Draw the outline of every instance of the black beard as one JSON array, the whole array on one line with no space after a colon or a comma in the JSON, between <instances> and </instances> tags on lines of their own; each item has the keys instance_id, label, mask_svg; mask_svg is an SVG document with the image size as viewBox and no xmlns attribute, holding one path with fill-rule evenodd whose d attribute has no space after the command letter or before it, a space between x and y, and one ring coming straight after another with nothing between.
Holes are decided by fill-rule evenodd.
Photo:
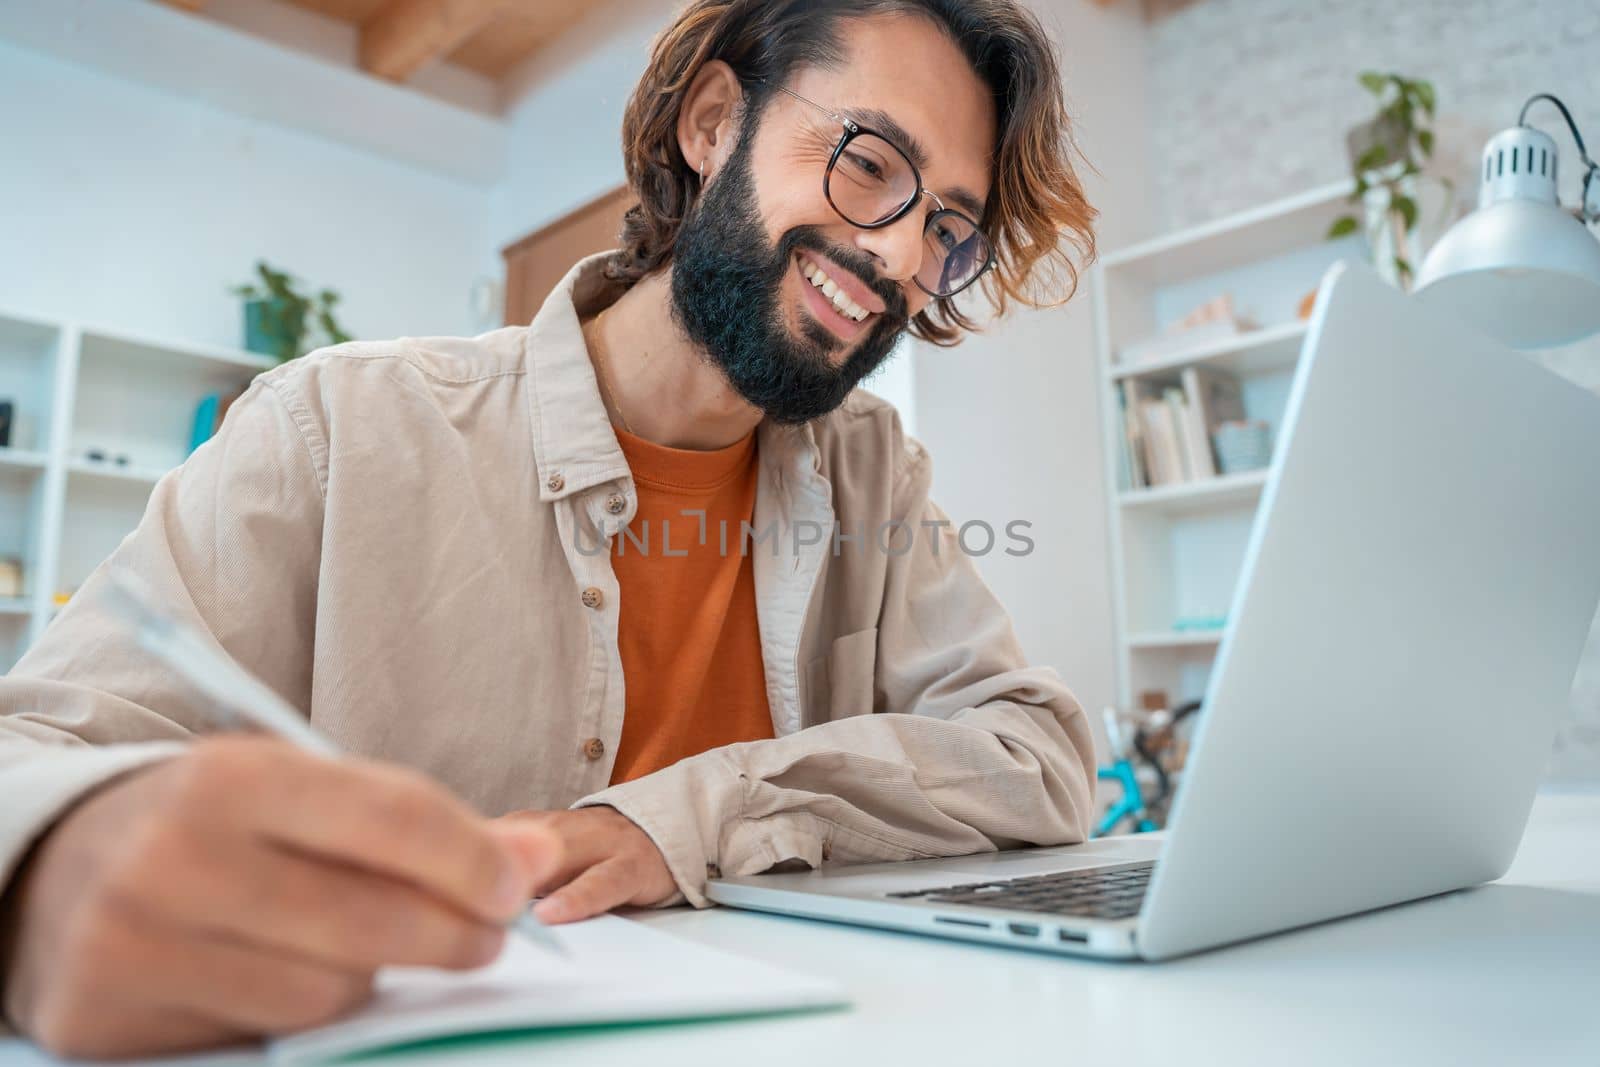
<instances>
[{"instance_id":1,"label":"black beard","mask_svg":"<svg viewBox=\"0 0 1600 1067\"><path fill-rule=\"evenodd\" d=\"M819 252L864 280L878 278L870 256L826 242L816 227L802 226L786 231L775 249L768 243L759 213L750 168L748 137L743 137L717 180L706 189L683 224L674 250L671 277L674 318L690 339L745 400L779 423L802 424L837 409L855 386L886 361L906 324L905 301L897 286L882 280L866 283L884 300L886 308L843 364L835 368L827 357L843 343L820 323L802 316L801 337L794 337L786 325L779 302L781 287L799 248Z\"/></svg>"}]
</instances>

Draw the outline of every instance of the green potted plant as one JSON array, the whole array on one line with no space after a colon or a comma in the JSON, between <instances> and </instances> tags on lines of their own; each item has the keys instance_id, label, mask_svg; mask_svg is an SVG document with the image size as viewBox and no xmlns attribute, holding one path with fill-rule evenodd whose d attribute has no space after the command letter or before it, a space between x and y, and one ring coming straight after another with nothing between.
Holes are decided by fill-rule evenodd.
<instances>
[{"instance_id":1,"label":"green potted plant","mask_svg":"<svg viewBox=\"0 0 1600 1067\"><path fill-rule=\"evenodd\" d=\"M1413 275L1412 234L1419 220L1418 183L1424 177L1422 163L1432 158L1435 137L1431 127L1437 96L1431 82L1367 70L1359 75L1360 84L1377 98L1378 110L1373 119L1352 129L1346 137L1355 185L1348 201L1362 209L1361 218L1353 213L1342 215L1332 223L1327 235L1330 240L1363 230L1377 271L1397 287L1408 289ZM1451 196L1454 186L1448 179L1434 178Z\"/></svg>"},{"instance_id":2,"label":"green potted plant","mask_svg":"<svg viewBox=\"0 0 1600 1067\"><path fill-rule=\"evenodd\" d=\"M273 356L282 361L293 359L317 347L315 341L322 340L335 345L352 339L340 326L333 315L340 296L328 288L309 296L301 291L296 280L287 273L273 269L262 260L255 265L260 282L235 286L232 293L244 299L245 348L250 351ZM313 327L320 329L320 337L313 332Z\"/></svg>"}]
</instances>

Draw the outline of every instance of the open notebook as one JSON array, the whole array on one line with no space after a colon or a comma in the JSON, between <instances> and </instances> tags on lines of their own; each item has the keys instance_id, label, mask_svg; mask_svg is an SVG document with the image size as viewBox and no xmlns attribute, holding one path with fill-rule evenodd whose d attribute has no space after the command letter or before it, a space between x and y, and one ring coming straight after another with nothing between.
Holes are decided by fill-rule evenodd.
<instances>
[{"instance_id":1,"label":"open notebook","mask_svg":"<svg viewBox=\"0 0 1600 1067\"><path fill-rule=\"evenodd\" d=\"M567 960L542 951L513 935L498 962L479 970L459 973L397 967L379 973L375 998L360 1012L332 1024L279 1039L268 1050L275 1061L295 1063L318 1060L420 1040L476 1032L716 1017L844 1006L849 1001L837 986L696 944L617 916L606 916L556 929L572 955Z\"/></svg>"}]
</instances>

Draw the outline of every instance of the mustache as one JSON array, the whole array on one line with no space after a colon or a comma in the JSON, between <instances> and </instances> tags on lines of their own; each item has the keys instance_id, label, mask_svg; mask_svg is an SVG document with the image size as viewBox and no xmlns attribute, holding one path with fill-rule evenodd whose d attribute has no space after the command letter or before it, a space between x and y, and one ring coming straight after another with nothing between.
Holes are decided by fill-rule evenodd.
<instances>
[{"instance_id":1,"label":"mustache","mask_svg":"<svg viewBox=\"0 0 1600 1067\"><path fill-rule=\"evenodd\" d=\"M901 286L880 276L871 257L859 250L835 244L825 239L815 227L801 226L788 231L780 241L780 262L786 265L795 252L803 249L822 255L852 274L882 299L886 308L881 317L891 326L902 326L907 320L907 306Z\"/></svg>"}]
</instances>

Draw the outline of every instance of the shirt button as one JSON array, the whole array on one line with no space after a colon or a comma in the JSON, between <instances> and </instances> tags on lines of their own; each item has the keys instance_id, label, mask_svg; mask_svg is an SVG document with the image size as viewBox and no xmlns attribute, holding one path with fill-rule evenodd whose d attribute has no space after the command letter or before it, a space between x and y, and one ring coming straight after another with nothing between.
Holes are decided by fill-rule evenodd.
<instances>
[{"instance_id":1,"label":"shirt button","mask_svg":"<svg viewBox=\"0 0 1600 1067\"><path fill-rule=\"evenodd\" d=\"M565 483L564 476L559 473L552 473L548 478L546 484L548 490L552 492L560 492L564 487Z\"/></svg>"},{"instance_id":2,"label":"shirt button","mask_svg":"<svg viewBox=\"0 0 1600 1067\"><path fill-rule=\"evenodd\" d=\"M603 596L602 592L599 588L591 586L586 588L582 591L581 598L583 604L587 607L593 609L599 608L603 601Z\"/></svg>"},{"instance_id":3,"label":"shirt button","mask_svg":"<svg viewBox=\"0 0 1600 1067\"><path fill-rule=\"evenodd\" d=\"M592 761L598 760L605 754L606 748L604 742L598 737L588 739L583 746L583 753L586 758Z\"/></svg>"},{"instance_id":4,"label":"shirt button","mask_svg":"<svg viewBox=\"0 0 1600 1067\"><path fill-rule=\"evenodd\" d=\"M622 513L626 507L626 500L621 494L613 493L608 498L606 504L606 509L610 514L615 515Z\"/></svg>"}]
</instances>

